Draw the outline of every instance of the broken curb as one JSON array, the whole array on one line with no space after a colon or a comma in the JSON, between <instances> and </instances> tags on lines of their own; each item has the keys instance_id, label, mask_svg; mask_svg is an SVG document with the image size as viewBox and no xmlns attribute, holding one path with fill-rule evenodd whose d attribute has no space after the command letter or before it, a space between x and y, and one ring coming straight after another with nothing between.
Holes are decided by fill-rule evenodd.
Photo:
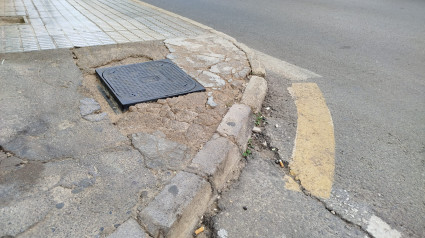
<instances>
[{"instance_id":1,"label":"broken curb","mask_svg":"<svg viewBox=\"0 0 425 238\"><path fill-rule=\"evenodd\" d=\"M252 112L256 113L260 111L267 91L267 82L264 78L266 74L265 68L254 53L249 47L230 36L199 23L149 4L143 3L165 13L189 22L228 40L245 53L251 68L251 78L243 94L241 104L234 104L225 115L217 129L218 135L214 135L195 156L187 169L201 176L181 171L154 199L146 208L139 213L138 218L152 236L177 237L190 237L198 221L214 198L213 193L225 187L227 180L232 172L237 168L238 163L242 158L241 153L246 150L248 141L251 136L253 126ZM179 203L169 200L171 196L169 191L180 186L194 186L194 182L201 184L191 191L184 190L180 197L185 197L184 202ZM185 181L180 181L181 177L190 178ZM207 178L208 182L202 178Z\"/></svg>"},{"instance_id":2,"label":"broken curb","mask_svg":"<svg viewBox=\"0 0 425 238\"><path fill-rule=\"evenodd\" d=\"M217 138L214 138L206 143L202 150L193 158L192 163L189 168L207 177L211 184L214 190L220 190L225 187L226 181L228 180L229 176L240 160L242 158L237 146L232 142L226 138L216 135Z\"/></svg>"},{"instance_id":3,"label":"broken curb","mask_svg":"<svg viewBox=\"0 0 425 238\"><path fill-rule=\"evenodd\" d=\"M187 169L195 173L183 172L179 172L161 192L138 214L138 218L150 235L154 237L189 237L201 216L202 216L213 199L215 199L212 193L225 187L227 180L232 172L237 168L238 162L242 160L241 152L247 148L247 143L251 136L253 126L251 106L243 104L234 104L225 115L217 129L218 134L214 135L196 155ZM254 97L255 93L253 90L247 90L242 97L249 98ZM260 99L255 100L262 103L267 87L261 87ZM265 83L260 78L261 83Z\"/></svg>"}]
</instances>

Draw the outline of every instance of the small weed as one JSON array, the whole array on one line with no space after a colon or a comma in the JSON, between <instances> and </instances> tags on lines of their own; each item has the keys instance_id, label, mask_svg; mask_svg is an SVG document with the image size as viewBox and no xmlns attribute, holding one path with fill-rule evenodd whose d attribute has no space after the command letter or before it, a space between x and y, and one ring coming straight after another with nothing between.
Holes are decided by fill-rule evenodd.
<instances>
[{"instance_id":1,"label":"small weed","mask_svg":"<svg viewBox=\"0 0 425 238\"><path fill-rule=\"evenodd\" d=\"M246 149L246 151L242 153L243 157L245 157L245 158L252 154L251 150L250 149Z\"/></svg>"},{"instance_id":2,"label":"small weed","mask_svg":"<svg viewBox=\"0 0 425 238\"><path fill-rule=\"evenodd\" d=\"M252 139L249 139L247 144L248 148L254 148L253 144L252 143Z\"/></svg>"},{"instance_id":3,"label":"small weed","mask_svg":"<svg viewBox=\"0 0 425 238\"><path fill-rule=\"evenodd\" d=\"M264 116L261 116L263 115L259 112L260 113L255 114L256 118L255 121L255 125L258 126L265 120Z\"/></svg>"}]
</instances>

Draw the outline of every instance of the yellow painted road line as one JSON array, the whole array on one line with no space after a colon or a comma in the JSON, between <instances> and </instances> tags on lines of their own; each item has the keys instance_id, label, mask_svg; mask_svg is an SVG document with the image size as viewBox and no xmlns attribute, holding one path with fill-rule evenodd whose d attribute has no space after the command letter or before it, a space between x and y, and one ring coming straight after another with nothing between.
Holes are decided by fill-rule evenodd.
<instances>
[{"instance_id":1,"label":"yellow painted road line","mask_svg":"<svg viewBox=\"0 0 425 238\"><path fill-rule=\"evenodd\" d=\"M309 191L312 195L323 198L329 198L333 182L335 163L334 159L335 153L335 148L334 129L331 115L324 98L317 84L313 83L293 83L292 88L297 109L298 121L293 158L290 164L290 169L291 175L295 176L295 179L300 181L302 187Z\"/></svg>"}]
</instances>

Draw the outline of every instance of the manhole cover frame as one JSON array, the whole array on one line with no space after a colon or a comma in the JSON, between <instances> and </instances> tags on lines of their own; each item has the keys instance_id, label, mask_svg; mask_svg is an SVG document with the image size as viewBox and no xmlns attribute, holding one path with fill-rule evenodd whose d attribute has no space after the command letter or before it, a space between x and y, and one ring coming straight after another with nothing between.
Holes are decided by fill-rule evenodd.
<instances>
[{"instance_id":1,"label":"manhole cover frame","mask_svg":"<svg viewBox=\"0 0 425 238\"><path fill-rule=\"evenodd\" d=\"M159 99L163 99L198 92L203 92L207 90L200 83L195 80L169 59L161 59L163 60L150 61L146 62L102 68L99 68L95 70L102 83L108 90L107 90L110 95L112 95L116 102L122 110L126 110L129 107L136 104L155 101ZM114 79L107 78L109 72L117 70L124 70L133 67L142 66L153 67L149 65L160 64L162 65L165 64L169 66L169 70L171 70L178 75L168 77L164 74L160 74L159 71L153 71L157 74L149 75L148 77L157 79L160 78L163 82L165 78L169 81L173 81L173 78L180 77L180 79L186 80L187 83L190 83L190 87L186 90L166 94L153 98L149 98L139 99L144 96L132 95L133 99L129 99L130 95L120 95L120 91L113 87L118 82L113 82ZM137 78L133 80L142 80Z\"/></svg>"}]
</instances>

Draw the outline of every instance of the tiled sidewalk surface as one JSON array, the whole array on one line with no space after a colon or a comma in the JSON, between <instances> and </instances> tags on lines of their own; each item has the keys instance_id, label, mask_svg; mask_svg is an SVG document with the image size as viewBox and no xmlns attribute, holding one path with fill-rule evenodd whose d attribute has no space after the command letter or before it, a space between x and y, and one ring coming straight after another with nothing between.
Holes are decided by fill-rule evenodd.
<instances>
[{"instance_id":1,"label":"tiled sidewalk surface","mask_svg":"<svg viewBox=\"0 0 425 238\"><path fill-rule=\"evenodd\" d=\"M62 48L66 48L90 46L164 39L176 37L185 37L194 36L204 32L204 30L180 19L170 16L144 5L137 1L127 0L6 0L0 0L0 53L29 51ZM1 18L9 16L25 16L28 23L18 24L2 24Z\"/></svg>"}]
</instances>

